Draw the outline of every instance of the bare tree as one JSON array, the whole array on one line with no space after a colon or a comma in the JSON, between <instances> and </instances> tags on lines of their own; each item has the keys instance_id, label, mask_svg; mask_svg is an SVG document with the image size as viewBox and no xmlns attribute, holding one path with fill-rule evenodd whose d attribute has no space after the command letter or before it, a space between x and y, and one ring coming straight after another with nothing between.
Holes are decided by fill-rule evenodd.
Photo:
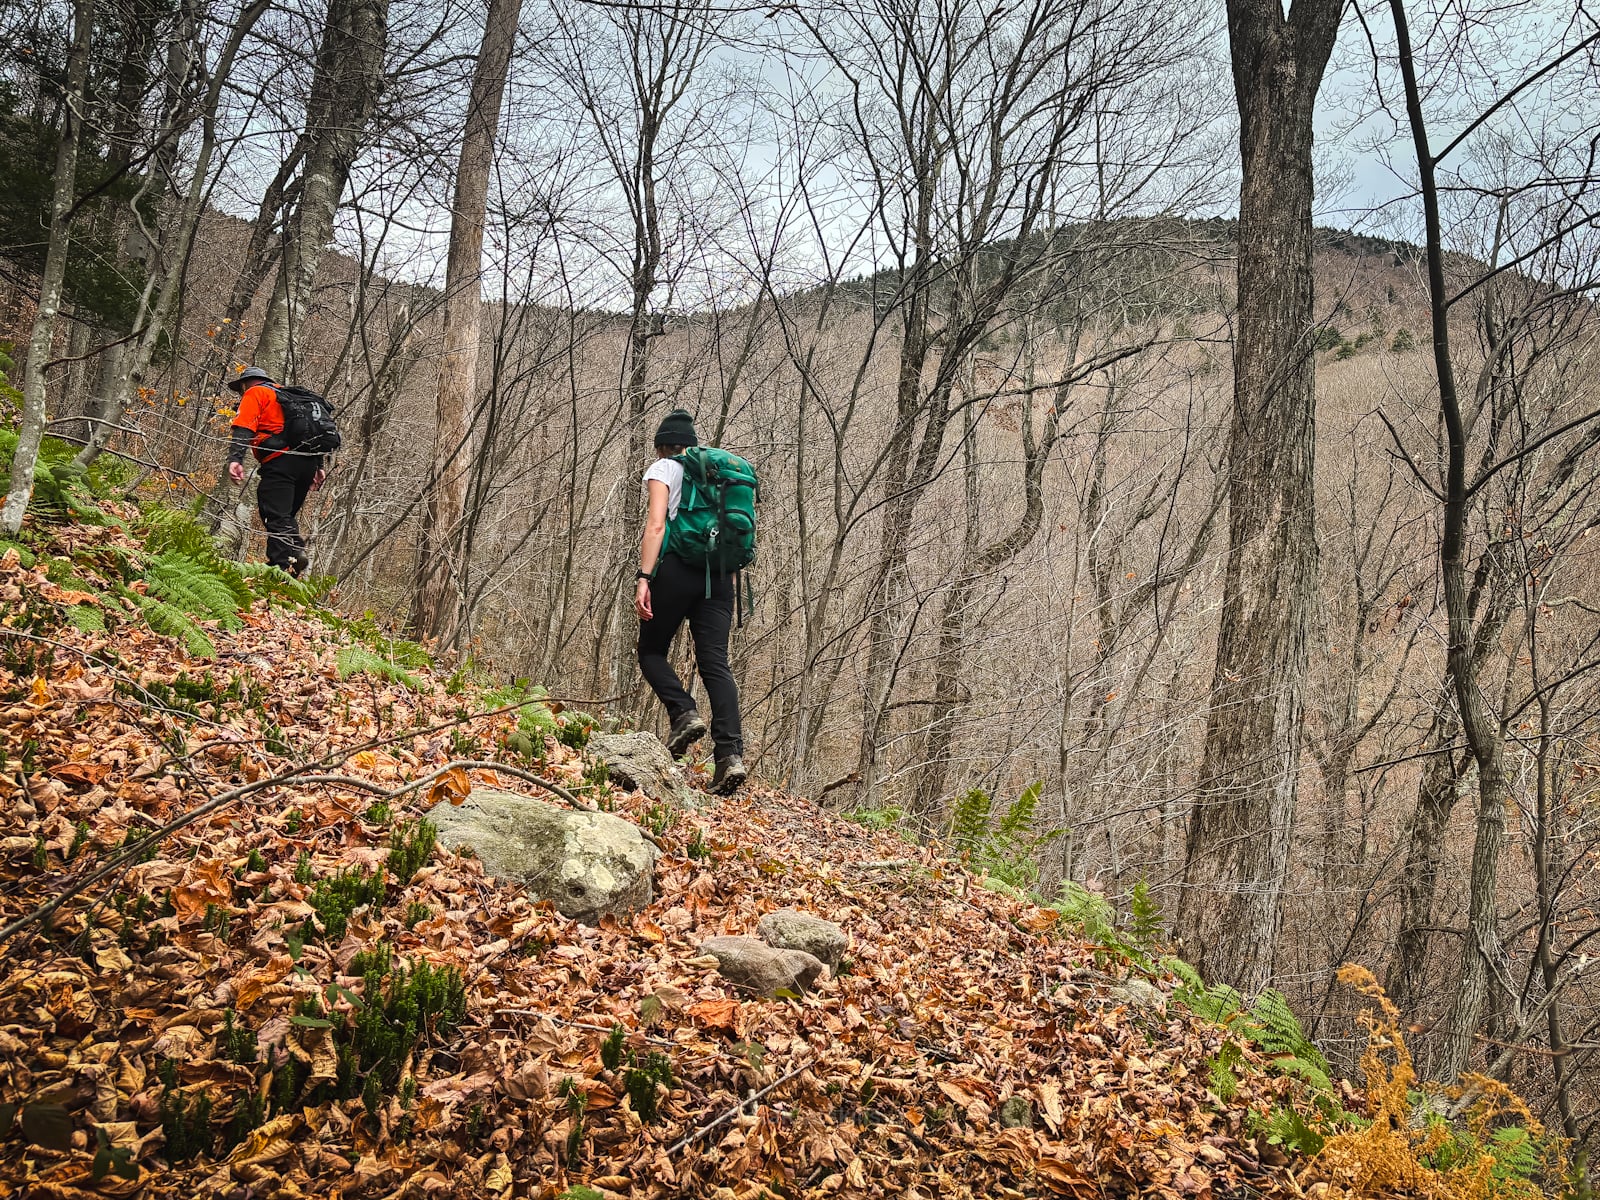
<instances>
[{"instance_id":1,"label":"bare tree","mask_svg":"<svg viewBox=\"0 0 1600 1200\"><path fill-rule=\"evenodd\" d=\"M1419 197L1423 215L1433 357L1445 447L1440 480L1426 482L1443 512L1439 557L1447 622L1446 683L1477 772L1477 814L1469 884L1470 903L1460 976L1452 1001L1438 1069L1448 1079L1465 1072L1502 963L1498 883L1507 809L1513 797L1503 717L1484 684L1481 659L1474 652L1479 632L1475 622L1479 585L1467 573L1472 505L1503 472L1521 470L1535 450L1600 418L1594 410L1545 430L1529 429L1520 382L1529 364L1551 348L1530 325L1530 318L1554 300L1583 294L1596 285L1593 275L1546 283L1529 306L1506 322L1486 313L1484 362L1467 406L1458 388L1450 318L1453 306L1500 282L1506 272L1528 261L1531 254L1507 251L1509 192L1500 196L1488 271L1465 287L1452 290L1447 282L1445 237L1438 169L1472 132L1529 85L1600 40L1596 32L1533 71L1474 118L1442 151L1433 150L1404 0L1390 0L1407 120L1416 154ZM1555 245L1596 220L1591 194L1595 182L1592 145L1582 160L1591 168L1577 178L1560 180L1553 224L1533 253ZM1475 471L1469 459L1475 424L1487 417L1487 446ZM1510 554L1511 533L1497 537L1491 524L1489 557ZM1558 468L1558 478L1569 477L1592 438Z\"/></svg>"},{"instance_id":2,"label":"bare tree","mask_svg":"<svg viewBox=\"0 0 1600 1200\"><path fill-rule=\"evenodd\" d=\"M1337 33L1343 0L1294 0L1287 12L1274 0L1228 0L1229 33L1240 122L1241 169L1233 416L1229 458L1229 547L1219 637L1198 793L1190 820L1179 925L1188 951L1206 974L1252 993L1268 983L1279 931L1297 794L1309 624L1315 585L1312 257L1312 141L1315 98Z\"/></svg>"},{"instance_id":3,"label":"bare tree","mask_svg":"<svg viewBox=\"0 0 1600 1200\"><path fill-rule=\"evenodd\" d=\"M76 203L75 185L79 152L82 141L91 42L95 13L93 0L74 0L71 36L66 61L54 171L48 246L23 376L23 402L17 445L11 462L9 488L0 512L0 535L13 538L20 529L33 489L37 459L47 422L46 371L56 331Z\"/></svg>"},{"instance_id":4,"label":"bare tree","mask_svg":"<svg viewBox=\"0 0 1600 1200\"><path fill-rule=\"evenodd\" d=\"M286 229L277 282L271 296L253 358L276 379L287 380L295 375L297 338L309 312L312 288L324 250L332 239L335 215L370 118L376 109L384 77L383 68L388 35L388 0L330 0L306 112L307 141L296 209Z\"/></svg>"},{"instance_id":5,"label":"bare tree","mask_svg":"<svg viewBox=\"0 0 1600 1200\"><path fill-rule=\"evenodd\" d=\"M521 10L521 0L491 0L472 81L455 182L443 315L443 346L436 406L437 416L430 481L424 500L424 522L417 565L414 625L423 635L451 644L462 616L461 567L456 561L472 463L476 457L472 412L477 399L477 368L482 314L481 273L489 178L501 107Z\"/></svg>"}]
</instances>

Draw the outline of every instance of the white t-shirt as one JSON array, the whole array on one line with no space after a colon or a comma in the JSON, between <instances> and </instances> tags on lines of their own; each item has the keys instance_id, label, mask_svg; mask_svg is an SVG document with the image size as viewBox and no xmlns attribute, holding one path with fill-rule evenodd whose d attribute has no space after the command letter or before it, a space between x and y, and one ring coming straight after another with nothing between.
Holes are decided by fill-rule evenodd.
<instances>
[{"instance_id":1,"label":"white t-shirt","mask_svg":"<svg viewBox=\"0 0 1600 1200\"><path fill-rule=\"evenodd\" d=\"M669 489L668 510L668 521L674 520L677 515L681 500L684 471L682 464L671 458L659 458L649 467L644 476L647 493L649 481L656 480L665 483Z\"/></svg>"}]
</instances>

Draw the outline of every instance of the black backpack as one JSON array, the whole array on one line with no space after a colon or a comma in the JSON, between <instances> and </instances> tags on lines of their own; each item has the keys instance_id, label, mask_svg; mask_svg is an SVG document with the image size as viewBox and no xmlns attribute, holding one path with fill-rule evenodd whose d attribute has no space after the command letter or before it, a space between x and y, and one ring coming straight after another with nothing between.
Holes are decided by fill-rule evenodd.
<instances>
[{"instance_id":1,"label":"black backpack","mask_svg":"<svg viewBox=\"0 0 1600 1200\"><path fill-rule=\"evenodd\" d=\"M284 426L282 434L283 448L303 454L323 455L335 453L342 444L333 407L324 397L308 389L290 385L275 385L274 390L283 414Z\"/></svg>"}]
</instances>

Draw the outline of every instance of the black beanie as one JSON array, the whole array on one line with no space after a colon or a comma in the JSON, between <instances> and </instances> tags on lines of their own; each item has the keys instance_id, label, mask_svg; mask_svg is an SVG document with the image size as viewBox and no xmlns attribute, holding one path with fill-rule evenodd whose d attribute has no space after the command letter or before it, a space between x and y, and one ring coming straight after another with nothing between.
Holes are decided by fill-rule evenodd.
<instances>
[{"instance_id":1,"label":"black beanie","mask_svg":"<svg viewBox=\"0 0 1600 1200\"><path fill-rule=\"evenodd\" d=\"M654 441L655 446L684 447L698 446L699 442L690 413L682 409L675 409L663 419L656 433Z\"/></svg>"}]
</instances>

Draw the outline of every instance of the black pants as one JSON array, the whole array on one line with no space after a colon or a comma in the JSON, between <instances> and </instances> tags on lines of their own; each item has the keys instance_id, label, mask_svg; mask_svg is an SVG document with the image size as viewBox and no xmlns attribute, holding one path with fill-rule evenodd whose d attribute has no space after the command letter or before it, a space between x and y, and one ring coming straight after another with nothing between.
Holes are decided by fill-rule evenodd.
<instances>
[{"instance_id":1,"label":"black pants","mask_svg":"<svg viewBox=\"0 0 1600 1200\"><path fill-rule=\"evenodd\" d=\"M641 671L674 722L697 707L668 660L671 642L687 617L694 645L697 669L708 696L712 715L710 730L718 759L744 753L737 689L729 664L728 648L736 601L735 578L712 573L708 599L705 572L670 554L662 558L651 586L652 620L641 622L638 649Z\"/></svg>"},{"instance_id":2,"label":"black pants","mask_svg":"<svg viewBox=\"0 0 1600 1200\"><path fill-rule=\"evenodd\" d=\"M266 554L268 563L296 575L306 560L306 545L300 534L296 518L309 492L314 476L322 464L319 456L285 454L261 464L257 492L258 510L267 533Z\"/></svg>"}]
</instances>

